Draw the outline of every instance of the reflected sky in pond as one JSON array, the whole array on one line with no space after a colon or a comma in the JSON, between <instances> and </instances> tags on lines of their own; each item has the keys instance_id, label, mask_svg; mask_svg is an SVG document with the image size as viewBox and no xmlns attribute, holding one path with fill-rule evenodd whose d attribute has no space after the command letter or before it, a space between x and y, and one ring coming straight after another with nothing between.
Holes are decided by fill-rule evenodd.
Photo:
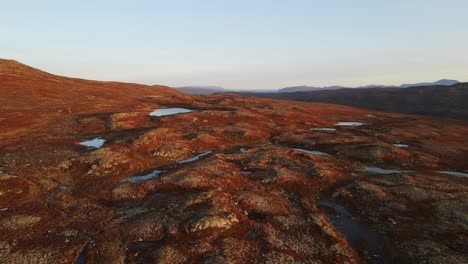
<instances>
[{"instance_id":1,"label":"reflected sky in pond","mask_svg":"<svg viewBox=\"0 0 468 264\"><path fill-rule=\"evenodd\" d=\"M205 156L209 155L213 153L213 151L208 151L206 152L205 152L191 158L179 161L177 162L180 164L182 164L192 162L197 160Z\"/></svg>"},{"instance_id":2,"label":"reflected sky in pond","mask_svg":"<svg viewBox=\"0 0 468 264\"><path fill-rule=\"evenodd\" d=\"M384 169L376 167L369 167L362 171L364 171L364 172L380 174L396 174L401 173L406 171L397 170L385 169Z\"/></svg>"},{"instance_id":3,"label":"reflected sky in pond","mask_svg":"<svg viewBox=\"0 0 468 264\"><path fill-rule=\"evenodd\" d=\"M90 148L98 148L102 147L106 140L100 138L97 138L87 141L80 142L79 144Z\"/></svg>"},{"instance_id":4,"label":"reflected sky in pond","mask_svg":"<svg viewBox=\"0 0 468 264\"><path fill-rule=\"evenodd\" d=\"M336 126L360 126L365 124L366 123L356 122L339 122L334 125Z\"/></svg>"},{"instance_id":5,"label":"reflected sky in pond","mask_svg":"<svg viewBox=\"0 0 468 264\"><path fill-rule=\"evenodd\" d=\"M334 131L337 129L335 128L311 128L308 130L313 131Z\"/></svg>"},{"instance_id":6,"label":"reflected sky in pond","mask_svg":"<svg viewBox=\"0 0 468 264\"><path fill-rule=\"evenodd\" d=\"M305 149L295 148L296 151L298 151L314 155L331 156L328 154L323 152L317 151L307 150Z\"/></svg>"},{"instance_id":7,"label":"reflected sky in pond","mask_svg":"<svg viewBox=\"0 0 468 264\"><path fill-rule=\"evenodd\" d=\"M459 172L455 171L438 171L438 173L440 173L454 176L461 177L467 177L468 179L468 173Z\"/></svg>"},{"instance_id":8,"label":"reflected sky in pond","mask_svg":"<svg viewBox=\"0 0 468 264\"><path fill-rule=\"evenodd\" d=\"M156 109L148 115L153 116L161 116L174 115L184 113L189 113L194 111L189 109L183 108L166 108L164 109Z\"/></svg>"},{"instance_id":9,"label":"reflected sky in pond","mask_svg":"<svg viewBox=\"0 0 468 264\"><path fill-rule=\"evenodd\" d=\"M145 175L137 176L132 177L121 180L119 183L127 182L131 182L133 183L147 180L158 177L163 171L158 170L154 170L154 171L150 173Z\"/></svg>"}]
</instances>

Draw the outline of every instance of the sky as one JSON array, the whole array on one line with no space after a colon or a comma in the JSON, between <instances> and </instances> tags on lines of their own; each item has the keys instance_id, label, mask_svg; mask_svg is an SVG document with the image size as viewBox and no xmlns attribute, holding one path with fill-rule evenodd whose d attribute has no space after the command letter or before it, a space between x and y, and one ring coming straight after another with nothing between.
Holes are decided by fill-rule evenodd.
<instances>
[{"instance_id":1,"label":"sky","mask_svg":"<svg viewBox=\"0 0 468 264\"><path fill-rule=\"evenodd\" d=\"M12 59L55 74L92 79L167 85L173 87L194 85L221 86L230 89L272 89L300 85L321 86L332 85L355 86L374 84L392 85L435 80L445 78L468 81L468 0L321 0L250 0L220 1L210 0L133 1L113 0L48 1L0 0L0 58Z\"/></svg>"}]
</instances>

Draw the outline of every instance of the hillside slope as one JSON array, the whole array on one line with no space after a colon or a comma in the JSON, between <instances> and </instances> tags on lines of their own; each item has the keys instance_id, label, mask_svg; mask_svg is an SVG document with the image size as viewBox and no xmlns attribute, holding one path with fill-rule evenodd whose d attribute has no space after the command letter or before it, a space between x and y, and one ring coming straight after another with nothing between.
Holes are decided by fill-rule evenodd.
<instances>
[{"instance_id":1,"label":"hillside slope","mask_svg":"<svg viewBox=\"0 0 468 264\"><path fill-rule=\"evenodd\" d=\"M43 136L48 133L56 134L53 128L60 121L81 114L93 112L123 111L141 103L142 98L156 96L167 96L181 94L181 92L162 86L151 86L127 83L95 81L58 76L36 69L12 60L0 59L0 135L4 141L8 138L13 140L17 139L22 140L23 134L29 134L28 139ZM60 130L66 129L61 126Z\"/></svg>"},{"instance_id":2,"label":"hillside slope","mask_svg":"<svg viewBox=\"0 0 468 264\"><path fill-rule=\"evenodd\" d=\"M0 98L0 104L2 108L19 108L23 107L27 108L32 107L37 108L53 106L56 107L65 107L82 111L87 109L92 103L95 107L102 108L111 108L116 104L122 105L122 100L127 101L131 101L145 96L158 95L180 94L181 93L168 87L160 86L150 86L137 84L113 82L93 81L75 78L63 77L47 73L12 60L0 59L0 91L2 96Z\"/></svg>"}]
</instances>

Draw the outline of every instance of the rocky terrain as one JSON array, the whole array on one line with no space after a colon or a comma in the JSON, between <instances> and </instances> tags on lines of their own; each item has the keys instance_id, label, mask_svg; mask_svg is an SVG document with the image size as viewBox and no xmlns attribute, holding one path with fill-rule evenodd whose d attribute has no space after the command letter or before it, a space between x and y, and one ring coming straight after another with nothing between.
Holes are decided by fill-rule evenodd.
<instances>
[{"instance_id":1,"label":"rocky terrain","mask_svg":"<svg viewBox=\"0 0 468 264\"><path fill-rule=\"evenodd\" d=\"M437 117L450 118L468 121L468 83L458 83L450 86L444 85L419 86L407 88L342 88L338 87L333 90L321 90L301 92L265 93L237 92L237 94L245 96L251 96L276 99L328 103L359 107L381 111L423 115ZM405 84L400 87L406 87Z\"/></svg>"},{"instance_id":2,"label":"rocky terrain","mask_svg":"<svg viewBox=\"0 0 468 264\"><path fill-rule=\"evenodd\" d=\"M468 122L382 112L329 104L284 101L224 94L198 96L188 95L166 87L82 80L51 75L12 61L0 60L0 263L464 263L468 262ZM167 108L188 109L183 113L167 115Z\"/></svg>"}]
</instances>

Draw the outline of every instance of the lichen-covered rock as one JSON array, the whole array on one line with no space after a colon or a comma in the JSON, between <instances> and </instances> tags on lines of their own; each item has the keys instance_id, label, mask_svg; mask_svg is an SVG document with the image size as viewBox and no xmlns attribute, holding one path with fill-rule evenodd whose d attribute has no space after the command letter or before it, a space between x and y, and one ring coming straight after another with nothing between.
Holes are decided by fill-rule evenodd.
<instances>
[{"instance_id":1,"label":"lichen-covered rock","mask_svg":"<svg viewBox=\"0 0 468 264\"><path fill-rule=\"evenodd\" d=\"M5 218L0 221L0 225L5 228L8 229L13 230L22 229L34 226L36 224L41 220L41 217L33 215L30 215L23 214L19 215L13 215L9 217Z\"/></svg>"},{"instance_id":2,"label":"lichen-covered rock","mask_svg":"<svg viewBox=\"0 0 468 264\"><path fill-rule=\"evenodd\" d=\"M194 232L203 231L207 229L215 228L222 229L228 229L240 221L235 214L230 212L219 212L215 213L209 212L201 212L190 219L187 224L187 228L189 232Z\"/></svg>"},{"instance_id":3,"label":"lichen-covered rock","mask_svg":"<svg viewBox=\"0 0 468 264\"><path fill-rule=\"evenodd\" d=\"M284 215L288 214L289 202L278 194L270 193L262 193L248 192L244 192L239 195L239 203L242 208L250 214L269 215Z\"/></svg>"},{"instance_id":4,"label":"lichen-covered rock","mask_svg":"<svg viewBox=\"0 0 468 264\"><path fill-rule=\"evenodd\" d=\"M172 220L163 214L159 213L146 213L148 214L140 215L128 220L122 224L120 228L122 235L126 241L130 242L143 241L157 241L165 238L166 234L166 229L164 224Z\"/></svg>"},{"instance_id":5,"label":"lichen-covered rock","mask_svg":"<svg viewBox=\"0 0 468 264\"><path fill-rule=\"evenodd\" d=\"M163 247L155 251L151 252L150 258L152 263L167 264L180 264L189 263L189 259L185 254L185 253L173 247L169 246L163 246Z\"/></svg>"}]
</instances>

